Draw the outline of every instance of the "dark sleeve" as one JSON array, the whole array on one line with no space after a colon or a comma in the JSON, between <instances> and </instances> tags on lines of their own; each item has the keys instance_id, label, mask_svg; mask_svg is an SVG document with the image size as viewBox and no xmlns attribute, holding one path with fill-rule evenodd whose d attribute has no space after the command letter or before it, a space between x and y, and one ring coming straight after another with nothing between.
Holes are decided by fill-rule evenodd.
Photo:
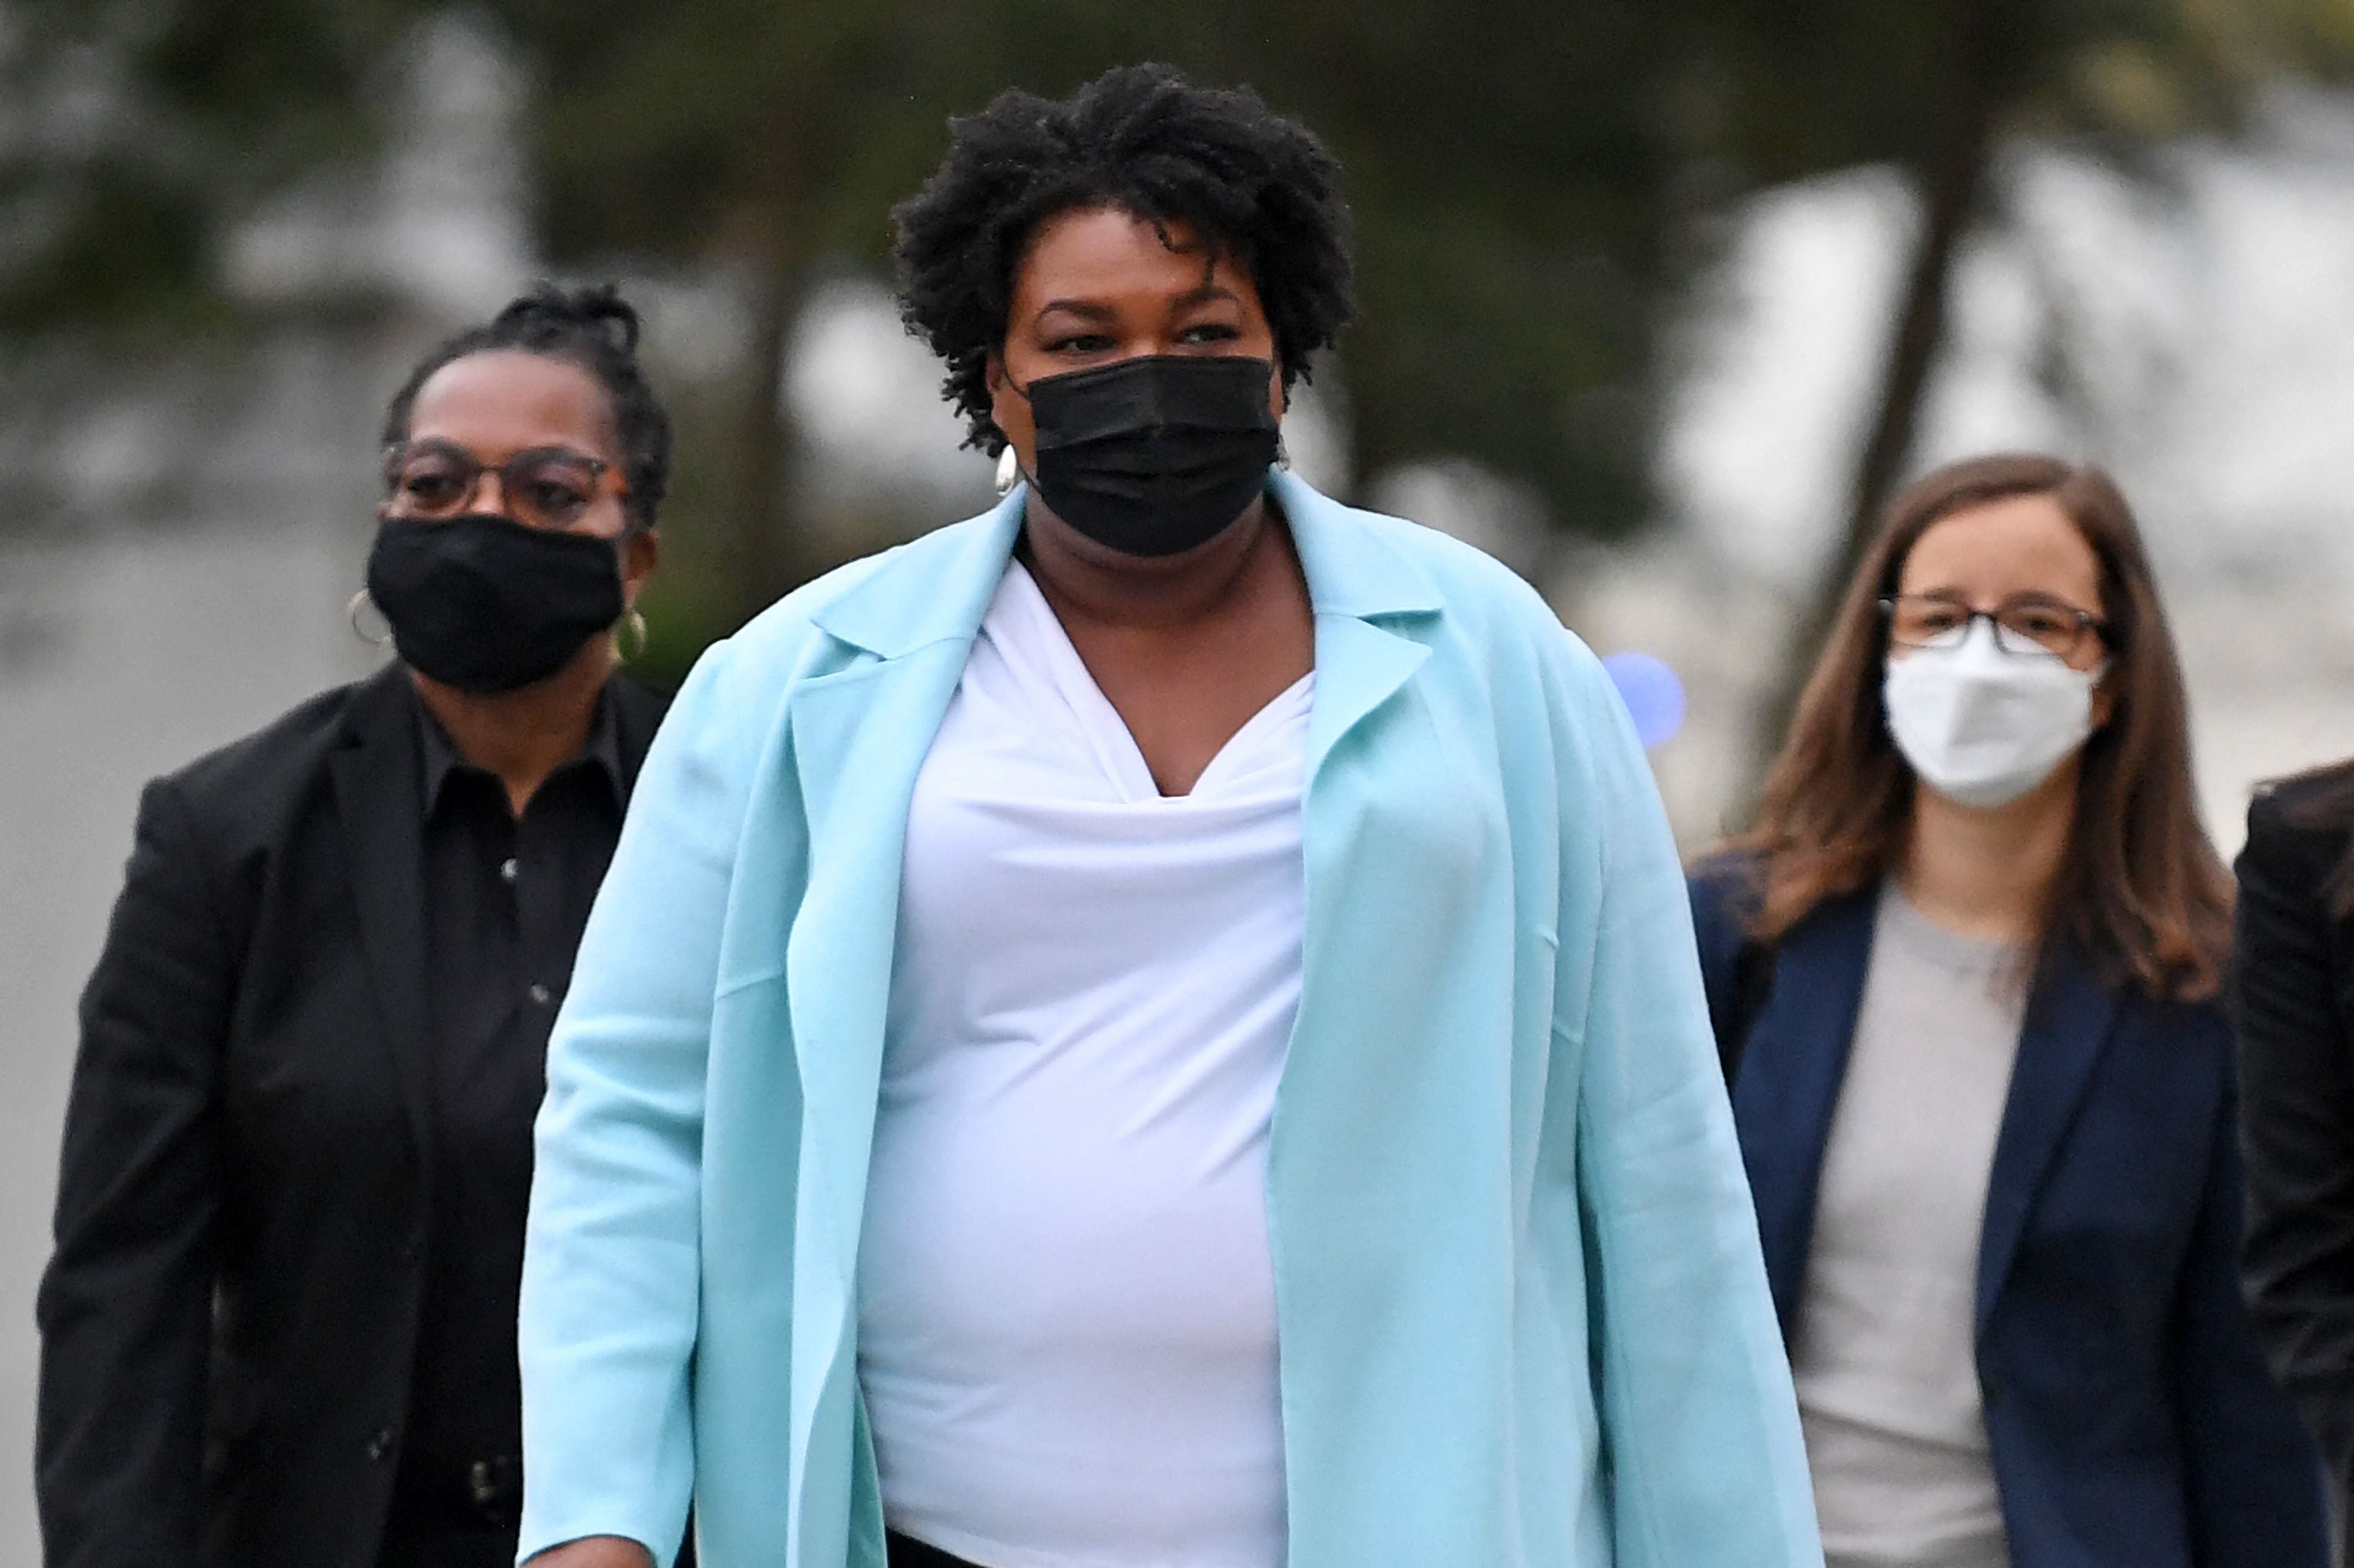
<instances>
[{"instance_id":1,"label":"dark sleeve","mask_svg":"<svg viewBox=\"0 0 2354 1568\"><path fill-rule=\"evenodd\" d=\"M2354 1478L2354 1071L2336 997L2330 950L2334 927L2324 891L2333 836L2296 831L2283 819L2277 800L2261 798L2251 810L2247 845L2237 864L2241 891L2236 918L2233 998L2240 1034L2241 1133L2248 1192L2243 1280L2254 1330L2275 1376L2296 1400L2343 1493Z\"/></svg>"},{"instance_id":2,"label":"dark sleeve","mask_svg":"<svg viewBox=\"0 0 2354 1568\"><path fill-rule=\"evenodd\" d=\"M2237 1281L2243 1200L2232 1098L2227 1090L2211 1142L2200 1208L2177 1291L2177 1403L2183 1417L2186 1471L2196 1560L2204 1568L2325 1568L2329 1558L2320 1459L2289 1402L2271 1379L2251 1329Z\"/></svg>"},{"instance_id":3,"label":"dark sleeve","mask_svg":"<svg viewBox=\"0 0 2354 1568\"><path fill-rule=\"evenodd\" d=\"M1686 876L1708 1012L1722 1052L1726 1023L1737 1001L1734 994L1740 952L1745 939L1744 927L1734 910L1736 869L1721 861L1702 863Z\"/></svg>"},{"instance_id":4,"label":"dark sleeve","mask_svg":"<svg viewBox=\"0 0 2354 1568\"><path fill-rule=\"evenodd\" d=\"M48 1568L191 1568L197 1562L217 1186L217 1076L237 965L186 802L170 782L151 784L141 801L134 848L100 959L81 1000L80 1041L67 1113L51 1257L36 1308L42 1339L36 1436L36 1486Z\"/></svg>"}]
</instances>

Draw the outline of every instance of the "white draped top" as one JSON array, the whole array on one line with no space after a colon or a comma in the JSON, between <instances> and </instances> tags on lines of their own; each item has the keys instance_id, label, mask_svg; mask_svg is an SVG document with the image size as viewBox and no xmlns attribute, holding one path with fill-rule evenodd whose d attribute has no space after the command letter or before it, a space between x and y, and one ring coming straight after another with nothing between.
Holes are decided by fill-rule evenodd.
<instances>
[{"instance_id":1,"label":"white draped top","mask_svg":"<svg viewBox=\"0 0 2354 1568\"><path fill-rule=\"evenodd\" d=\"M909 818L886 1044L859 1271L860 1372L891 1527L990 1568L1279 1568L1285 1558L1284 1478L1274 1290L1265 1194L1270 1116L1300 991L1304 911L1300 811L1312 674L1285 692L1240 729L1185 797L1162 798L1125 725L1092 679L1034 582L1017 561L1007 570L917 781Z\"/></svg>"}]
</instances>

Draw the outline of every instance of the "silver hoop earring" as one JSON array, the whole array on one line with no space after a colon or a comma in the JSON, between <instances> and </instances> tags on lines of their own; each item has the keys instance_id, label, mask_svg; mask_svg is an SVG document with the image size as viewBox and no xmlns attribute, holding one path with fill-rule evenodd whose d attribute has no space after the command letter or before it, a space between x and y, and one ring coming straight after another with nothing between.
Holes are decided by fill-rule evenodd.
<instances>
[{"instance_id":1,"label":"silver hoop earring","mask_svg":"<svg viewBox=\"0 0 2354 1568\"><path fill-rule=\"evenodd\" d=\"M1009 443L1002 449L995 473L995 493L1002 497L1009 493L1020 478L1019 461L1014 450Z\"/></svg>"},{"instance_id":2,"label":"silver hoop earring","mask_svg":"<svg viewBox=\"0 0 2354 1568\"><path fill-rule=\"evenodd\" d=\"M367 590L364 588L353 595L346 606L347 620L357 640L381 649L392 641L392 633L388 622L376 605ZM376 619L384 623L384 629L378 632L371 632L361 625L361 614L364 609L376 611Z\"/></svg>"}]
</instances>

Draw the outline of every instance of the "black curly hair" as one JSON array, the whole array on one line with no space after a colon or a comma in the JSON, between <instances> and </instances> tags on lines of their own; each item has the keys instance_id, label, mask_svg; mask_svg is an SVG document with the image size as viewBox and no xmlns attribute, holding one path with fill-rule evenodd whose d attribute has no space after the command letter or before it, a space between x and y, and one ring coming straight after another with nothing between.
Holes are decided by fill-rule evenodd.
<instances>
[{"instance_id":1,"label":"black curly hair","mask_svg":"<svg viewBox=\"0 0 2354 1568\"><path fill-rule=\"evenodd\" d=\"M1064 213L1108 207L1159 224L1182 223L1247 270L1270 323L1286 394L1354 315L1347 210L1338 162L1305 127L1271 111L1254 90L1198 89L1165 65L1115 68L1061 102L1011 89L977 113L951 120L948 154L926 185L892 213L903 323L946 361L945 395L970 423L965 444L995 455L1005 444L990 414L987 361L1004 343L1014 271L1040 224Z\"/></svg>"},{"instance_id":2,"label":"black curly hair","mask_svg":"<svg viewBox=\"0 0 2354 1568\"><path fill-rule=\"evenodd\" d=\"M640 315L612 283L568 289L544 282L533 285L504 306L491 321L466 328L441 343L419 361L388 404L381 439L388 448L408 439L415 397L430 376L457 360L485 352L517 350L575 365L593 376L607 394L628 486L622 503L631 528L652 529L668 483L673 430L669 417L643 375L636 352L640 333Z\"/></svg>"}]
</instances>

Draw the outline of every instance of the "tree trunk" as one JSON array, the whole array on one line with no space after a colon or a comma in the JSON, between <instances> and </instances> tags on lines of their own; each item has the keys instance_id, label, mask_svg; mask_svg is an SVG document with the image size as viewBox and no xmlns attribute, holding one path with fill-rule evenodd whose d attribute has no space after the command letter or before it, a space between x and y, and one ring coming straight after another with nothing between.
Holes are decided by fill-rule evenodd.
<instances>
[{"instance_id":1,"label":"tree trunk","mask_svg":"<svg viewBox=\"0 0 2354 1568\"><path fill-rule=\"evenodd\" d=\"M1954 262L1981 205L1990 166L2003 71L1988 69L1975 71L1953 133L1924 183L1924 218L1884 368L1877 413L1858 463L1846 529L1824 576L1825 599L1834 609L1878 526L1882 514L1915 445L1920 412L1947 330ZM1973 8L1981 13L2004 9L1983 0Z\"/></svg>"},{"instance_id":2,"label":"tree trunk","mask_svg":"<svg viewBox=\"0 0 2354 1568\"><path fill-rule=\"evenodd\" d=\"M808 270L788 237L792 215L772 209L741 223L736 250L744 275L750 347L729 421L737 460L730 509L730 628L748 620L811 576L807 529L801 525L796 482L803 453L784 389L789 336L808 291Z\"/></svg>"},{"instance_id":3,"label":"tree trunk","mask_svg":"<svg viewBox=\"0 0 2354 1568\"><path fill-rule=\"evenodd\" d=\"M796 564L802 530L797 527L792 486L801 453L783 387L788 341L802 291L800 279L789 271L781 257L774 257L750 282L749 326L754 336L737 413L737 443L741 463L735 501L737 539L734 619L739 625L799 584Z\"/></svg>"},{"instance_id":4,"label":"tree trunk","mask_svg":"<svg viewBox=\"0 0 2354 1568\"><path fill-rule=\"evenodd\" d=\"M1875 415L1859 457L1845 525L1827 561L1788 650L1776 695L1764 713L1760 761L1777 752L1795 714L1797 699L1915 444L1922 405L1946 335L1953 274L1962 243L1978 217L1988 179L1999 121L2016 90L2020 0L1962 0L1956 10L1958 75L1946 132L1920 176L1923 218L1883 365Z\"/></svg>"}]
</instances>

